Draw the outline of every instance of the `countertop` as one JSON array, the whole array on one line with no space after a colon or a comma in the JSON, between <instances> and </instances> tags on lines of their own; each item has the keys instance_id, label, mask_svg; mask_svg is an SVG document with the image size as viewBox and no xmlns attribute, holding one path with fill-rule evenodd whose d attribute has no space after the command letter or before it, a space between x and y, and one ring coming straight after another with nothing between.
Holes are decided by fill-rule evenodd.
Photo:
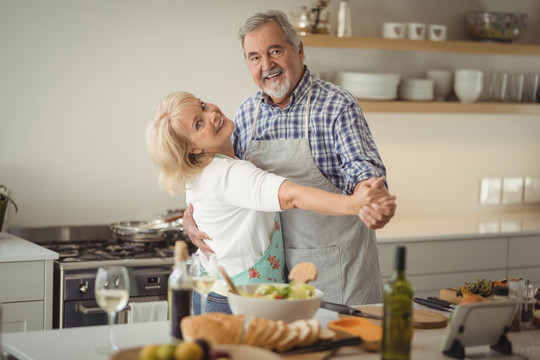
<instances>
[{"instance_id":1,"label":"countertop","mask_svg":"<svg viewBox=\"0 0 540 360\"><path fill-rule=\"evenodd\" d=\"M57 253L26 240L5 232L0 232L0 262L32 261L45 260L54 260L59 258Z\"/></svg>"},{"instance_id":2,"label":"countertop","mask_svg":"<svg viewBox=\"0 0 540 360\"><path fill-rule=\"evenodd\" d=\"M2 340L4 347L21 360L53 359L58 360L91 360L108 359L107 355L97 354L96 348L107 343L108 339L108 331L107 326L91 326L86 327L66 329L4 334ZM117 345L122 349L140 346L153 343L166 343L169 339L169 322L159 322L115 325L114 328ZM411 359L419 360L447 360L452 359L442 354L440 347L446 329L415 329ZM508 337L512 343L515 353L525 354L531 359L540 359L540 329L529 331L523 331L516 333L509 333ZM340 349L332 359L346 360L359 358L369 360L380 359L380 353L370 353L356 347L345 347ZM337 319L337 314L328 310L320 309L316 316L325 328L328 321Z\"/></svg>"},{"instance_id":3,"label":"countertop","mask_svg":"<svg viewBox=\"0 0 540 360\"><path fill-rule=\"evenodd\" d=\"M376 231L378 243L388 243L404 241L480 238L512 237L517 236L531 236L540 235L540 211L533 210L526 212L506 212L480 213L424 215L402 215L396 214L392 220L382 229Z\"/></svg>"}]
</instances>

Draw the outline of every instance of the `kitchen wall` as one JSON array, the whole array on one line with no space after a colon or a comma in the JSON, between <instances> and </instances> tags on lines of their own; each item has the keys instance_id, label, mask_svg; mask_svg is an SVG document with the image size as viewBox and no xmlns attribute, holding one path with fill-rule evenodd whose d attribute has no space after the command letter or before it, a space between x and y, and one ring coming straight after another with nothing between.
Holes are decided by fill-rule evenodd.
<instances>
[{"instance_id":1,"label":"kitchen wall","mask_svg":"<svg viewBox=\"0 0 540 360\"><path fill-rule=\"evenodd\" d=\"M153 108L164 95L177 90L188 90L207 101L216 103L232 118L242 100L257 90L244 64L235 33L242 21L255 12L277 7L289 13L312 5L312 1L275 0L270 4L261 0L219 1L65 0L0 0L0 135L0 184L6 185L19 206L19 213L9 212L8 225L18 226L100 224L123 220L151 219L167 209L186 207L183 195L174 197L157 189L156 172L147 154L144 142L144 130ZM398 214L486 212L529 209L538 207L480 207L478 203L479 179L484 176L540 176L540 116L519 115L461 115L365 113L387 168L391 192L398 196ZM529 13L530 27L520 42L540 44L540 3L536 0L453 0L351 0L354 36L379 36L382 21L441 23L449 27L449 40L468 39L464 26L463 13L468 10L522 11ZM405 77L422 76L427 68L445 68L470 67L488 70L540 71L540 59L530 56L503 56L436 53L306 48L306 62L314 72L332 72L339 70L401 72ZM334 19L339 1L333 0Z\"/></svg>"}]
</instances>

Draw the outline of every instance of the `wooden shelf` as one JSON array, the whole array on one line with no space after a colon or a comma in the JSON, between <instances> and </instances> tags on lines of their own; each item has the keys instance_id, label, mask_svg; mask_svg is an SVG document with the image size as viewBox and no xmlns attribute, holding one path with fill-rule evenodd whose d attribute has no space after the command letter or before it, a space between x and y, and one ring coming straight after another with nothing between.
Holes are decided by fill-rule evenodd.
<instances>
[{"instance_id":1,"label":"wooden shelf","mask_svg":"<svg viewBox=\"0 0 540 360\"><path fill-rule=\"evenodd\" d=\"M381 113L434 113L465 114L497 114L530 115L540 115L540 104L530 103L485 103L480 102L476 103L445 102L427 101L375 101L358 99L359 103L364 113L374 112Z\"/></svg>"},{"instance_id":2,"label":"wooden shelf","mask_svg":"<svg viewBox=\"0 0 540 360\"><path fill-rule=\"evenodd\" d=\"M540 56L540 45L470 41L441 41L439 42L424 40L388 39L381 38L351 37L340 38L335 36L325 35L306 35L301 37L305 46L319 47L342 48L368 49L381 50L418 51L441 52L486 54L519 55Z\"/></svg>"}]
</instances>

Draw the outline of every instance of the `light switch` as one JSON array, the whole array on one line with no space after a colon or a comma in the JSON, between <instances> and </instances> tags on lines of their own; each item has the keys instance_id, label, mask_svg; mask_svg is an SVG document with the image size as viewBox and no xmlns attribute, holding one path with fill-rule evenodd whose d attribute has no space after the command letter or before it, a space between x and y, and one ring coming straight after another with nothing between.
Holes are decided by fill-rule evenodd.
<instances>
[{"instance_id":1,"label":"light switch","mask_svg":"<svg viewBox=\"0 0 540 360\"><path fill-rule=\"evenodd\" d=\"M523 197L523 177L504 177L503 180L502 203L506 205L515 204L521 204Z\"/></svg>"},{"instance_id":2,"label":"light switch","mask_svg":"<svg viewBox=\"0 0 540 360\"><path fill-rule=\"evenodd\" d=\"M481 178L480 201L480 205L497 205L501 204L502 180L502 178Z\"/></svg>"},{"instance_id":3,"label":"light switch","mask_svg":"<svg viewBox=\"0 0 540 360\"><path fill-rule=\"evenodd\" d=\"M523 202L529 204L540 203L540 177L524 177L524 191Z\"/></svg>"}]
</instances>

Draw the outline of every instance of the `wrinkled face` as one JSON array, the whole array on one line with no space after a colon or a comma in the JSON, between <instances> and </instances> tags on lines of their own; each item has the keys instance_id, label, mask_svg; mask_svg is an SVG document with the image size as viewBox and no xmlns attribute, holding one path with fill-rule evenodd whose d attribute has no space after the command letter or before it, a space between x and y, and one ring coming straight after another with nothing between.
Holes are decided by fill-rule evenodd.
<instances>
[{"instance_id":1,"label":"wrinkled face","mask_svg":"<svg viewBox=\"0 0 540 360\"><path fill-rule=\"evenodd\" d=\"M247 64L256 85L265 93L271 97L275 104L283 108L288 104L292 92L301 79L304 70L303 59L303 49L301 45L299 52L296 52L293 46L286 42L284 34L280 27L272 21L263 25L253 32L246 35L244 39L244 52Z\"/></svg>"},{"instance_id":2,"label":"wrinkled face","mask_svg":"<svg viewBox=\"0 0 540 360\"><path fill-rule=\"evenodd\" d=\"M234 129L234 125L233 121L226 117L216 105L203 102L199 99L192 97L184 106L181 119L174 125L175 130L190 140L193 146L192 153L198 154L203 152L208 153L222 153L230 147L230 138Z\"/></svg>"}]
</instances>

